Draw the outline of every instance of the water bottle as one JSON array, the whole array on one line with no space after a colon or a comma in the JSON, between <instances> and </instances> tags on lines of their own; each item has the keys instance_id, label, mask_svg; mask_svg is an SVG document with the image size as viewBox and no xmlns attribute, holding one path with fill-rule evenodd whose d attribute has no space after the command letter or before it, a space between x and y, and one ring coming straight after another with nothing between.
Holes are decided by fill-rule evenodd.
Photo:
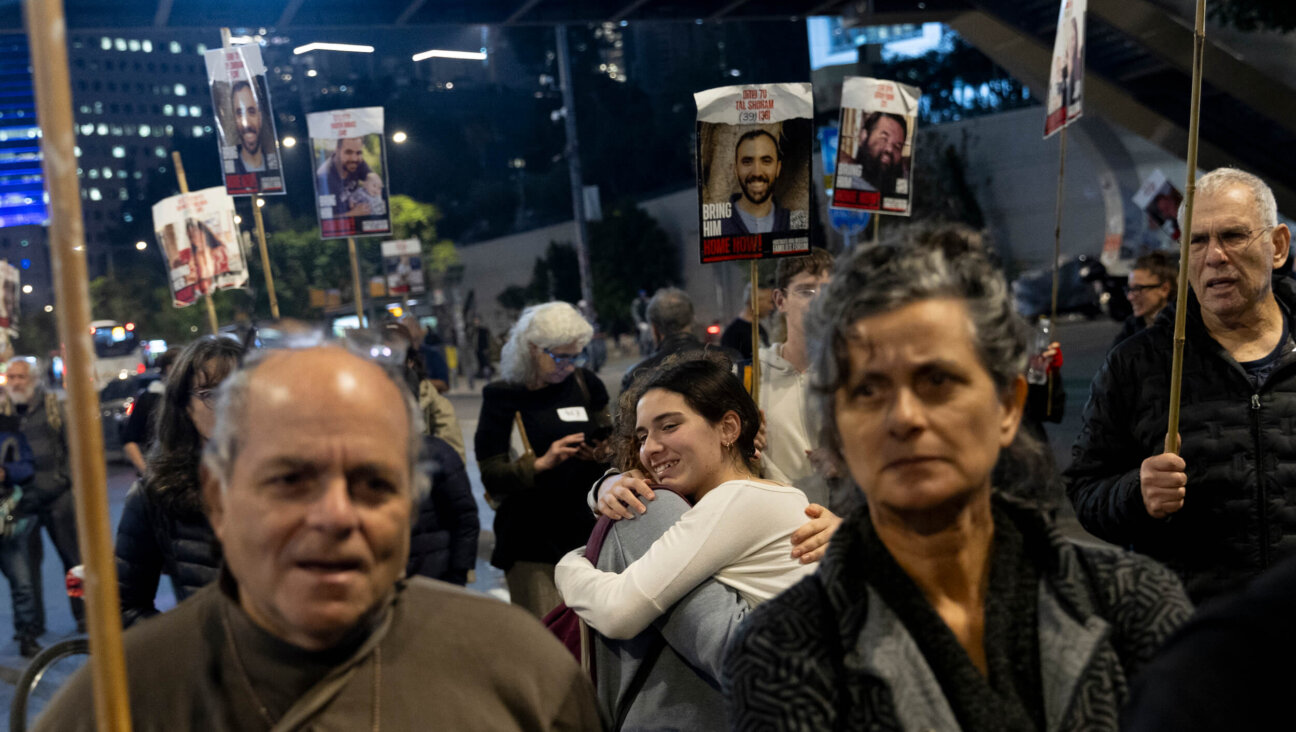
<instances>
[{"instance_id":1,"label":"water bottle","mask_svg":"<svg viewBox=\"0 0 1296 732\"><path fill-rule=\"evenodd\" d=\"M1026 375L1029 384L1047 384L1049 361L1043 355L1051 343L1051 321L1047 318L1040 318L1035 333L1031 348Z\"/></svg>"}]
</instances>

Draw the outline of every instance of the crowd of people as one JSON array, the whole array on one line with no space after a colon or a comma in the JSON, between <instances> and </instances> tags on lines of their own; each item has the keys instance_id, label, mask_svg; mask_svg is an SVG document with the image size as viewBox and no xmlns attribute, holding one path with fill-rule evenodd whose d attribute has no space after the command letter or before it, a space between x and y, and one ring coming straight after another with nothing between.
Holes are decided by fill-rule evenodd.
<instances>
[{"instance_id":1,"label":"crowd of people","mask_svg":"<svg viewBox=\"0 0 1296 732\"><path fill-rule=\"evenodd\" d=\"M1031 357L1055 367L1056 342L1038 354L986 237L961 225L914 225L843 254L779 259L770 299L783 338L749 355L761 360L760 409L742 382L744 353L698 339L689 296L669 287L635 304L651 341L614 400L584 359L594 330L576 307L558 301L526 308L508 333L496 378L484 387L473 447L484 490L495 511L493 564L504 571L512 606L461 589L475 561L479 525L452 406L427 372L419 334L396 322L375 336L246 352L233 341L210 337L189 344L172 364L154 410L155 436L140 481L130 490L117 541L129 693L136 727L147 729L577 729L1176 730L1289 728L1289 634L1281 626L1296 604L1296 439L1292 439L1296 342L1289 323L1296 296L1288 259L1290 236L1263 181L1230 168L1201 177L1188 244L1187 332L1179 433L1166 438L1175 307L1174 265L1158 254L1138 260L1129 277L1133 314L1094 378L1070 465L1058 476L1039 424L1061 410L1025 378ZM76 564L61 410L11 362L0 433L0 470L13 502L0 544L19 640L38 636L43 618L31 586L32 536L45 525L66 565ZM74 677L38 724L44 731L94 728L88 671ZM1083 527L1110 545L1063 538L1053 520L1064 489ZM574 612L589 631L561 639L542 625ZM164 573L183 602L159 615L153 600Z\"/></svg>"}]
</instances>

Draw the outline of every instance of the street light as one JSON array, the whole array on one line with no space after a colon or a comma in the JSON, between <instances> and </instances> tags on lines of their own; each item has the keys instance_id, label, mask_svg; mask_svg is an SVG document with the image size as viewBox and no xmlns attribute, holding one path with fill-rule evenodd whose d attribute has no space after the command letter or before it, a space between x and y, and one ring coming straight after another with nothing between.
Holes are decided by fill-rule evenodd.
<instances>
[{"instance_id":1,"label":"street light","mask_svg":"<svg viewBox=\"0 0 1296 732\"><path fill-rule=\"evenodd\" d=\"M148 247L145 241L141 240L136 242L135 247L138 251L143 251Z\"/></svg>"},{"instance_id":2,"label":"street light","mask_svg":"<svg viewBox=\"0 0 1296 732\"><path fill-rule=\"evenodd\" d=\"M402 131L398 131L393 134L392 139L394 143L399 144L404 143L408 139L406 133Z\"/></svg>"},{"instance_id":3,"label":"street light","mask_svg":"<svg viewBox=\"0 0 1296 732\"><path fill-rule=\"evenodd\" d=\"M441 58L467 60L486 60L488 56L484 48L477 52L434 49L418 53L412 56L412 60L416 62L431 58Z\"/></svg>"},{"instance_id":4,"label":"street light","mask_svg":"<svg viewBox=\"0 0 1296 732\"><path fill-rule=\"evenodd\" d=\"M32 285L28 284L23 286L21 291L25 294L30 294L33 290Z\"/></svg>"},{"instance_id":5,"label":"street light","mask_svg":"<svg viewBox=\"0 0 1296 732\"><path fill-rule=\"evenodd\" d=\"M345 52L368 53L374 53L374 47L367 45L345 44L322 42L315 42L294 48L293 55L299 55L318 50L324 50Z\"/></svg>"},{"instance_id":6,"label":"street light","mask_svg":"<svg viewBox=\"0 0 1296 732\"><path fill-rule=\"evenodd\" d=\"M283 140L282 145L286 148L290 148L294 147L297 143L295 137L291 136L286 136Z\"/></svg>"},{"instance_id":7,"label":"street light","mask_svg":"<svg viewBox=\"0 0 1296 732\"><path fill-rule=\"evenodd\" d=\"M53 312L54 308L53 309L53 305L48 305L44 306L44 312L48 313Z\"/></svg>"},{"instance_id":8,"label":"street light","mask_svg":"<svg viewBox=\"0 0 1296 732\"><path fill-rule=\"evenodd\" d=\"M257 198L256 200L256 204L258 208L264 207L265 205L265 200L262 198Z\"/></svg>"}]
</instances>

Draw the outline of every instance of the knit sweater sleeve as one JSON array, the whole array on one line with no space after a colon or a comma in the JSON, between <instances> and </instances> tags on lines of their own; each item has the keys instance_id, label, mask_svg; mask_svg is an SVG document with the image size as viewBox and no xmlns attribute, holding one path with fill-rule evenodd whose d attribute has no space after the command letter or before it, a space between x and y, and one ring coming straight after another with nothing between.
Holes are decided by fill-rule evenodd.
<instances>
[{"instance_id":1,"label":"knit sweater sleeve","mask_svg":"<svg viewBox=\"0 0 1296 732\"><path fill-rule=\"evenodd\" d=\"M778 501L763 501L746 493L742 481L720 485L690 509L648 549L644 555L620 573L602 572L585 559L583 548L568 553L556 566L555 581L565 603L600 633L613 639L628 639L636 636L695 587L769 540L769 526L779 524Z\"/></svg>"}]
</instances>

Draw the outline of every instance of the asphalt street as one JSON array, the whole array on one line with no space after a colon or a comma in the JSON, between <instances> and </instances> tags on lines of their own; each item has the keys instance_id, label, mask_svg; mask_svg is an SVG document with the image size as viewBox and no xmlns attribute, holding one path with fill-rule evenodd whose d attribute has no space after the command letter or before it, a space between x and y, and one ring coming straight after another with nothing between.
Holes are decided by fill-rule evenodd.
<instances>
[{"instance_id":1,"label":"asphalt street","mask_svg":"<svg viewBox=\"0 0 1296 732\"><path fill-rule=\"evenodd\" d=\"M1057 339L1062 343L1064 356L1061 385L1068 395L1062 423L1045 425L1060 469L1070 463L1070 447L1079 431L1081 411L1087 398L1090 380L1100 364L1119 325L1108 320L1061 322L1055 329ZM506 601L508 596L502 572L488 564L494 541L492 527L494 514L485 501L472 444L481 404L480 381L471 389L465 381L455 385L448 396L454 404L463 431L468 452L468 470L478 504L482 529L475 577L471 588ZM75 635L75 627L64 592L63 573L53 547L46 537L43 573L43 594L48 620L48 632L41 640L44 646ZM8 709L14 685L26 661L18 655L16 640L0 641L0 695L0 709ZM107 490L114 531L119 518L126 493L135 478L134 470L123 463L109 463ZM638 357L614 354L600 374L615 401L621 375ZM1080 541L1097 541L1081 530L1064 501L1058 518L1064 533ZM12 611L8 601L0 601L0 633L7 635L12 625ZM168 581L160 584L158 603L160 608L170 608L175 601Z\"/></svg>"}]
</instances>

